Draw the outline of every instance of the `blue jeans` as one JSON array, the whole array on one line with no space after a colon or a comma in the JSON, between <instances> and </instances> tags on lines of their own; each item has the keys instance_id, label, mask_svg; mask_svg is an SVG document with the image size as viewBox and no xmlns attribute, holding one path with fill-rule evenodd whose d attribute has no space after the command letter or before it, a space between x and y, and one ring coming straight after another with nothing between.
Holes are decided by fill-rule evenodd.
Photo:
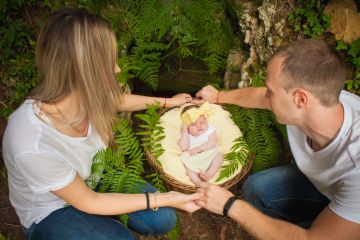
<instances>
[{"instance_id":1,"label":"blue jeans","mask_svg":"<svg viewBox=\"0 0 360 240\"><path fill-rule=\"evenodd\" d=\"M291 222L305 228L308 228L319 214L329 203L329 199L322 195L306 177L295 165L291 164L292 165L281 166L265 170L257 173L249 177L243 185L245 200L265 214L269 216Z\"/></svg>"},{"instance_id":2,"label":"blue jeans","mask_svg":"<svg viewBox=\"0 0 360 240\"><path fill-rule=\"evenodd\" d=\"M78 210L72 206L59 209L53 212L43 220L37 224L34 223L31 227L25 230L28 240L97 240L134 239L130 230L129 229L133 230L141 234L150 236L163 235L172 229L176 223L176 213L174 209L167 207L158 208L158 211L148 210L144 210L133 212L128 215L128 228L111 216L105 216L89 214ZM157 190L150 183L140 188L143 190L149 192L153 192Z\"/></svg>"}]
</instances>

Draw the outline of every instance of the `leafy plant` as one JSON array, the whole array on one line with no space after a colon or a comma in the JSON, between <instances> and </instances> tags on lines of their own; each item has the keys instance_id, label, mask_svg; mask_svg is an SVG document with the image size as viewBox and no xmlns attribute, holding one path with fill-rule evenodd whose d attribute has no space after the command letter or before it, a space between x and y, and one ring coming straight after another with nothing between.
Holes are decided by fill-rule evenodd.
<instances>
[{"instance_id":1,"label":"leafy plant","mask_svg":"<svg viewBox=\"0 0 360 240\"><path fill-rule=\"evenodd\" d=\"M271 112L267 110L253 109L247 109L234 105L227 105L226 108L231 114L232 118L242 131L250 152L256 156L252 168L252 172L257 172L280 164L281 157L284 151L280 139L275 121Z\"/></svg>"},{"instance_id":2,"label":"leafy plant","mask_svg":"<svg viewBox=\"0 0 360 240\"><path fill-rule=\"evenodd\" d=\"M239 166L243 166L248 163L247 162L247 158L249 153L248 146L248 145L243 137L240 137L234 141L234 145L231 149L231 151L224 156L224 161L229 162L221 168L220 171L218 178L217 177L216 182L229 177L235 172L236 172L239 167Z\"/></svg>"},{"instance_id":3,"label":"leafy plant","mask_svg":"<svg viewBox=\"0 0 360 240\"><path fill-rule=\"evenodd\" d=\"M132 75L146 83L156 90L159 79L159 74L162 67L168 72L191 71L198 71L198 69L185 69L182 65L183 60L190 57L198 60L206 65L210 74L215 74L224 69L228 52L233 42L233 35L229 24L224 17L224 11L225 7L223 3L215 0L187 1L172 0L168 1L150 0L152 1L113 1L110 7L102 9L102 14L112 23L114 28L118 35L118 45L120 49L120 58L126 57L129 65L123 69L122 74L131 76ZM173 69L169 68L169 62L173 62L176 58L176 64L171 64Z\"/></svg>"},{"instance_id":4,"label":"leafy plant","mask_svg":"<svg viewBox=\"0 0 360 240\"><path fill-rule=\"evenodd\" d=\"M141 130L137 131L137 135L141 137L142 145L145 151L149 153L154 158L157 163L161 166L161 162L158 161L158 157L164 152L164 150L161 145L161 140L165 138L164 131L163 127L160 124L160 104L148 105L145 113L137 114L135 115L141 122L139 126ZM147 179L150 179L150 182L162 192L166 191L165 187L164 182L160 174L154 169L153 173L146 176Z\"/></svg>"},{"instance_id":5,"label":"leafy plant","mask_svg":"<svg viewBox=\"0 0 360 240\"><path fill-rule=\"evenodd\" d=\"M144 155L137 138L132 129L129 120L120 117L114 129L115 135L115 142L114 147L101 150L95 156L93 161L91 174L87 181L88 186L101 192L132 193L140 193L139 186L145 183L145 180L141 177L144 171L143 165ZM123 215L119 215L119 219L126 224L127 222L127 214Z\"/></svg>"},{"instance_id":6,"label":"leafy plant","mask_svg":"<svg viewBox=\"0 0 360 240\"><path fill-rule=\"evenodd\" d=\"M99 180L100 192L110 191L111 192L126 192L133 193L137 192L137 186L144 181L141 177L144 171L143 164L144 156L138 140L133 131L129 121L124 118L120 118L114 128L115 134L115 143L113 147L99 151L94 158L93 162L91 175L88 179L87 182L90 187L94 188Z\"/></svg>"},{"instance_id":7,"label":"leafy plant","mask_svg":"<svg viewBox=\"0 0 360 240\"><path fill-rule=\"evenodd\" d=\"M6 240L6 237L0 233L0 240Z\"/></svg>"},{"instance_id":8,"label":"leafy plant","mask_svg":"<svg viewBox=\"0 0 360 240\"><path fill-rule=\"evenodd\" d=\"M6 118L13 110L13 108L20 104L28 94L29 90L36 84L37 76L33 55L34 49L35 29L28 24L22 13L28 14L27 8L33 6L36 1L2 1L0 5L2 10L0 13L0 52L1 56L0 61L0 76L3 84L8 90L2 94L9 97L6 102L2 102L1 115Z\"/></svg>"},{"instance_id":9,"label":"leafy plant","mask_svg":"<svg viewBox=\"0 0 360 240\"><path fill-rule=\"evenodd\" d=\"M345 89L358 95L360 95L360 39L357 39L357 40L351 43L352 44L347 44L343 41L338 41L337 44L336 50L340 51L344 51L347 55L346 60L348 63L352 64L353 68L353 78L345 81Z\"/></svg>"},{"instance_id":10,"label":"leafy plant","mask_svg":"<svg viewBox=\"0 0 360 240\"><path fill-rule=\"evenodd\" d=\"M330 16L324 15L323 12L324 8L324 4L319 0L299 0L296 2L297 6L295 10L289 14L288 18L290 22L294 24L294 30L301 33L305 36L316 39L324 33L330 24Z\"/></svg>"}]
</instances>

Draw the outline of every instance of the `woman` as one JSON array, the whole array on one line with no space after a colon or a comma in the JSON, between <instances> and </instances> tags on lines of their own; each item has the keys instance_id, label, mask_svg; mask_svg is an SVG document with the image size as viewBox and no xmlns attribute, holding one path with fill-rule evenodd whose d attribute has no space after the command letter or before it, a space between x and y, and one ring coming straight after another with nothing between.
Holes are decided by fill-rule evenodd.
<instances>
[{"instance_id":1,"label":"woman","mask_svg":"<svg viewBox=\"0 0 360 240\"><path fill-rule=\"evenodd\" d=\"M88 188L84 181L89 176L93 157L96 152L111 143L113 139L112 128L118 111L133 111L145 109L146 105L157 102L166 107L176 106L192 100L189 94L180 94L168 99L148 97L121 93L119 86L115 78L115 72L121 71L116 63L117 53L115 36L105 20L84 10L74 9L62 9L50 16L40 34L37 43L36 60L41 82L33 91L30 96L10 117L3 141L3 154L8 173L10 199L19 217L28 239L133 239L131 232L111 216L125 213L129 213L128 227L145 235L162 235L173 227L176 221L175 211L167 206L181 209L192 212L198 209L194 202L199 198L199 194L187 195L176 192L162 193L153 193L157 190L150 185L140 187L146 194L98 193ZM158 211L151 210L159 207Z\"/></svg>"}]
</instances>

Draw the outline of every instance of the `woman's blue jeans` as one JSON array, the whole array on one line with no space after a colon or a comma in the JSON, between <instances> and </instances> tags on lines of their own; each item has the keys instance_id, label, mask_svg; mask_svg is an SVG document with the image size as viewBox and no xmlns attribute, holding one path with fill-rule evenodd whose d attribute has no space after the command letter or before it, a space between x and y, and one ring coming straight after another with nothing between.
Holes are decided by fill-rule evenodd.
<instances>
[{"instance_id":1,"label":"woman's blue jeans","mask_svg":"<svg viewBox=\"0 0 360 240\"><path fill-rule=\"evenodd\" d=\"M246 201L248 202L265 214L269 216L291 222L305 228L310 227L312 223L322 210L329 204L329 200L317 190L313 184L306 178L294 164L281 166L262 171L250 176L243 185L243 189Z\"/></svg>"},{"instance_id":2,"label":"woman's blue jeans","mask_svg":"<svg viewBox=\"0 0 360 240\"><path fill-rule=\"evenodd\" d=\"M166 207L160 208L156 211L151 210L144 210L131 213L128 216L128 228L113 217L89 214L78 210L72 207L65 207L53 212L39 223L33 225L25 231L28 239L33 240L99 240L134 239L130 230L130 229L144 235L152 236L165 234L173 228L176 223L176 213L174 209ZM156 191L156 188L149 184L142 187L142 191L152 192Z\"/></svg>"}]
</instances>

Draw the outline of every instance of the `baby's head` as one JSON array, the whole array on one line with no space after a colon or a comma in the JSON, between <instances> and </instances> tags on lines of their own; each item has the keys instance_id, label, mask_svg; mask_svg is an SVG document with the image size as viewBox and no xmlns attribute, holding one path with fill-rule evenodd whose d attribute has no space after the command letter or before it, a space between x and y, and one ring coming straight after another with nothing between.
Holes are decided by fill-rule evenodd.
<instances>
[{"instance_id":1,"label":"baby's head","mask_svg":"<svg viewBox=\"0 0 360 240\"><path fill-rule=\"evenodd\" d=\"M198 136L204 133L208 128L207 115L205 110L201 106L197 105L191 105L184 108L181 113L181 117L183 124L188 126L188 132L193 136Z\"/></svg>"}]
</instances>

